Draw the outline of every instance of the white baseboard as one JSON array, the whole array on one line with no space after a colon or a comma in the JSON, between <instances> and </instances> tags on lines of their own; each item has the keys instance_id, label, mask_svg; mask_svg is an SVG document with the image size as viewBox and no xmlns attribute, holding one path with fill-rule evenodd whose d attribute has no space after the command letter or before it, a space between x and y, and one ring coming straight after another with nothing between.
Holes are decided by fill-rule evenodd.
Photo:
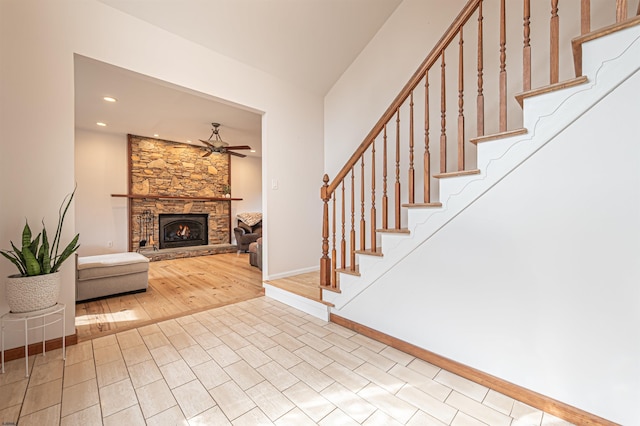
<instances>
[{"instance_id":1,"label":"white baseboard","mask_svg":"<svg viewBox=\"0 0 640 426\"><path fill-rule=\"evenodd\" d=\"M281 302L287 305L320 319L328 322L330 311L329 306L281 289L266 283L262 283L265 290L265 296Z\"/></svg>"}]
</instances>

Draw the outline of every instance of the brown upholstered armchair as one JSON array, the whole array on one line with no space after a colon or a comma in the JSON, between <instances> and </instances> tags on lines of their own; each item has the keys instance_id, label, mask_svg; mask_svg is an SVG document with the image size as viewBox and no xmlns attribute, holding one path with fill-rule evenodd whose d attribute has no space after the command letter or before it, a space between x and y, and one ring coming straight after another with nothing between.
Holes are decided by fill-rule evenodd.
<instances>
[{"instance_id":1,"label":"brown upholstered armchair","mask_svg":"<svg viewBox=\"0 0 640 426\"><path fill-rule=\"evenodd\" d=\"M256 223L252 226L247 225L246 223L239 219L238 220L238 226L234 230L238 251L247 252L249 249L249 245L255 241L262 236L262 222L260 221Z\"/></svg>"}]
</instances>

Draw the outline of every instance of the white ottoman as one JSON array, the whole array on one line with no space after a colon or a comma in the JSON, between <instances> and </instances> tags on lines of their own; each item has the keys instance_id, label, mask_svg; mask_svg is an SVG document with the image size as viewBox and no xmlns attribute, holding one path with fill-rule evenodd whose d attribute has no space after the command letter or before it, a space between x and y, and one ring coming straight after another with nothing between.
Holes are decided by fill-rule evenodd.
<instances>
[{"instance_id":1,"label":"white ottoman","mask_svg":"<svg viewBox=\"0 0 640 426\"><path fill-rule=\"evenodd\" d=\"M148 277L149 259L139 253L127 252L93 256L77 257L76 284L76 302L127 293L146 291L148 284Z\"/></svg>"}]
</instances>

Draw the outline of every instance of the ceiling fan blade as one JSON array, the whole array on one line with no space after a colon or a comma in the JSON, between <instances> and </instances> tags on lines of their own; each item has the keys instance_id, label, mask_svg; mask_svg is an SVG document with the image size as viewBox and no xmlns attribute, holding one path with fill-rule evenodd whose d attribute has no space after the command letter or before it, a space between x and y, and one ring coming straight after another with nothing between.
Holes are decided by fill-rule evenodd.
<instances>
[{"instance_id":1,"label":"ceiling fan blade","mask_svg":"<svg viewBox=\"0 0 640 426\"><path fill-rule=\"evenodd\" d=\"M202 157L207 157L211 155L212 153L212 151L210 151L206 152L203 156L202 154Z\"/></svg>"},{"instance_id":2,"label":"ceiling fan blade","mask_svg":"<svg viewBox=\"0 0 640 426\"><path fill-rule=\"evenodd\" d=\"M244 158L245 156L246 158L246 155L230 151L226 152L231 155L232 155Z\"/></svg>"},{"instance_id":3,"label":"ceiling fan blade","mask_svg":"<svg viewBox=\"0 0 640 426\"><path fill-rule=\"evenodd\" d=\"M224 148L228 150L230 149L241 150L251 149L251 147L247 145L244 145L240 146L228 146Z\"/></svg>"}]
</instances>

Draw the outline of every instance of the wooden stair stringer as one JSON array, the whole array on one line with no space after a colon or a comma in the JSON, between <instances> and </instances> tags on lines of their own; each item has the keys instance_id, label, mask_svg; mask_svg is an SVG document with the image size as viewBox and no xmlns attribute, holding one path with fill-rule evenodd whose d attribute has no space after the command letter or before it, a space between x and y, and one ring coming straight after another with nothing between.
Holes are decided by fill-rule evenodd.
<instances>
[{"instance_id":1,"label":"wooden stair stringer","mask_svg":"<svg viewBox=\"0 0 640 426\"><path fill-rule=\"evenodd\" d=\"M375 263L360 266L360 277L351 276L349 280L341 283L341 294L322 294L325 300L336 305L330 310L337 313L355 300L381 277L419 247L429 242L439 231L520 166L589 110L609 93L640 69L637 59L640 55L640 26L635 37L627 38L631 43L621 51L599 59L600 65L588 77L589 83L559 91L544 93L529 100L524 106L525 126L530 133L505 138L494 143L478 145L478 162L479 174L459 176L440 181L442 208L430 209L431 213L423 222L409 219L408 228L410 232L392 249L385 248L383 257L379 257Z\"/></svg>"}]
</instances>

